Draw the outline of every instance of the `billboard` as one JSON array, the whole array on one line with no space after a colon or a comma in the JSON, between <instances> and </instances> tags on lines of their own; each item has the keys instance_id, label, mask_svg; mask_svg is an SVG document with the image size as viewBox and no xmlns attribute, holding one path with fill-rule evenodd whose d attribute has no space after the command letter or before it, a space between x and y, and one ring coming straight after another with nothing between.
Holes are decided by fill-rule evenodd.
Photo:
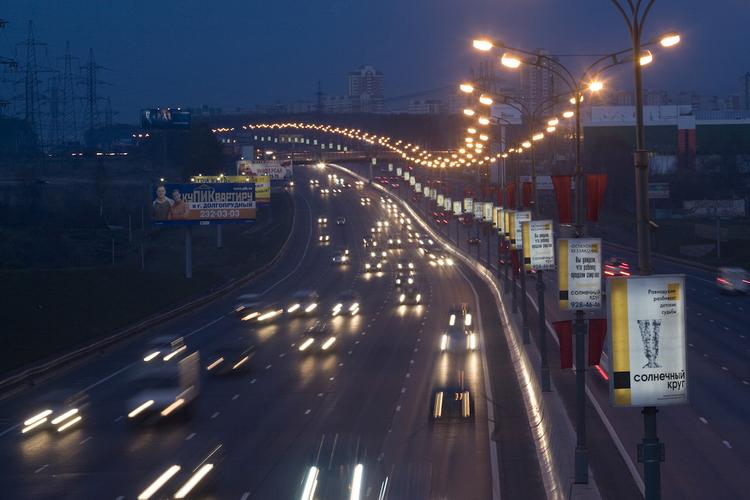
<instances>
[{"instance_id":1,"label":"billboard","mask_svg":"<svg viewBox=\"0 0 750 500\"><path fill-rule=\"evenodd\" d=\"M444 199L444 203L443 207L445 211L450 211L452 207L452 201L450 197L445 197Z\"/></svg>"},{"instance_id":2,"label":"billboard","mask_svg":"<svg viewBox=\"0 0 750 500\"><path fill-rule=\"evenodd\" d=\"M190 129L191 121L191 112L177 108L153 108L151 109L145 109L141 110L141 127L148 130Z\"/></svg>"},{"instance_id":3,"label":"billboard","mask_svg":"<svg viewBox=\"0 0 750 500\"><path fill-rule=\"evenodd\" d=\"M255 198L256 204L265 204L270 203L271 195L271 188L270 177L266 176L229 176L222 175L218 176L197 176L191 177L191 182L200 184L211 183L255 183Z\"/></svg>"},{"instance_id":4,"label":"billboard","mask_svg":"<svg viewBox=\"0 0 750 500\"><path fill-rule=\"evenodd\" d=\"M531 211L517 211L512 214L511 232L510 237L511 249L523 249L522 230L522 224L531 220Z\"/></svg>"},{"instance_id":5,"label":"billboard","mask_svg":"<svg viewBox=\"0 0 750 500\"><path fill-rule=\"evenodd\" d=\"M523 223L522 228L523 252L524 264L525 270L551 270L555 268L553 229L553 224L551 220L541 220L537 221L530 221Z\"/></svg>"},{"instance_id":6,"label":"billboard","mask_svg":"<svg viewBox=\"0 0 750 500\"><path fill-rule=\"evenodd\" d=\"M494 211L494 207L492 203L490 202L485 202L483 206L483 217L484 221L491 221L493 216Z\"/></svg>"},{"instance_id":7,"label":"billboard","mask_svg":"<svg viewBox=\"0 0 750 500\"><path fill-rule=\"evenodd\" d=\"M648 276L614 277L607 280L608 300L608 341L612 375L610 379L610 401L613 406L662 406L688 403L687 371L686 360L685 275L652 275Z\"/></svg>"},{"instance_id":8,"label":"billboard","mask_svg":"<svg viewBox=\"0 0 750 500\"><path fill-rule=\"evenodd\" d=\"M456 216L460 215L462 211L461 202L459 201L453 201L453 212Z\"/></svg>"},{"instance_id":9,"label":"billboard","mask_svg":"<svg viewBox=\"0 0 750 500\"><path fill-rule=\"evenodd\" d=\"M559 307L563 310L585 310L600 309L602 300L601 285L601 240L597 238L580 238L564 239L560 238L558 242L558 269Z\"/></svg>"},{"instance_id":10,"label":"billboard","mask_svg":"<svg viewBox=\"0 0 750 500\"><path fill-rule=\"evenodd\" d=\"M280 160L257 161L241 160L237 162L237 174L248 176L269 176L271 181L282 181L291 180L293 175L293 168L291 164L282 165Z\"/></svg>"},{"instance_id":11,"label":"billboard","mask_svg":"<svg viewBox=\"0 0 750 500\"><path fill-rule=\"evenodd\" d=\"M204 183L200 184L165 184L156 186L153 190L153 198L151 209L153 223L159 225L200 224L205 225L214 223L247 222L253 222L256 216L255 187L254 183Z\"/></svg>"},{"instance_id":12,"label":"billboard","mask_svg":"<svg viewBox=\"0 0 750 500\"><path fill-rule=\"evenodd\" d=\"M473 211L473 199L471 198L464 198L463 204L464 212L467 213L472 213Z\"/></svg>"}]
</instances>

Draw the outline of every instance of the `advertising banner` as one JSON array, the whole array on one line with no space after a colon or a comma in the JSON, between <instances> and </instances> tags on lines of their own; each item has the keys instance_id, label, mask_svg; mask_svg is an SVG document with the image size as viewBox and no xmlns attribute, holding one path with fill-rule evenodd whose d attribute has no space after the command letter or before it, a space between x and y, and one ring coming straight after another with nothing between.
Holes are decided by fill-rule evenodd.
<instances>
[{"instance_id":1,"label":"advertising banner","mask_svg":"<svg viewBox=\"0 0 750 500\"><path fill-rule=\"evenodd\" d=\"M474 202L473 211L473 215L475 220L477 221L481 221L483 214L483 202L477 201Z\"/></svg>"},{"instance_id":2,"label":"advertising banner","mask_svg":"<svg viewBox=\"0 0 750 500\"><path fill-rule=\"evenodd\" d=\"M405 181L409 181L411 177L411 176L410 172L406 171L408 172L404 172L404 179Z\"/></svg>"},{"instance_id":3,"label":"advertising banner","mask_svg":"<svg viewBox=\"0 0 750 500\"><path fill-rule=\"evenodd\" d=\"M416 182L416 178L412 176L409 180L411 186L415 186Z\"/></svg>"},{"instance_id":4,"label":"advertising banner","mask_svg":"<svg viewBox=\"0 0 750 500\"><path fill-rule=\"evenodd\" d=\"M153 224L161 225L198 224L205 225L214 223L247 222L253 222L256 216L255 193L255 183L205 183L203 184L164 184L155 187L153 191L154 197L151 208Z\"/></svg>"},{"instance_id":5,"label":"advertising banner","mask_svg":"<svg viewBox=\"0 0 750 500\"><path fill-rule=\"evenodd\" d=\"M191 113L186 110L182 110L178 108L157 108L155 109L143 109L141 112L141 127L147 130L162 129L160 130L175 129L186 129L190 128L191 120Z\"/></svg>"},{"instance_id":6,"label":"advertising banner","mask_svg":"<svg viewBox=\"0 0 750 500\"><path fill-rule=\"evenodd\" d=\"M237 162L237 175L254 176L269 176L271 181L278 181L291 180L293 175L293 167L290 165L282 165L280 160L257 161L241 160Z\"/></svg>"},{"instance_id":7,"label":"advertising banner","mask_svg":"<svg viewBox=\"0 0 750 500\"><path fill-rule=\"evenodd\" d=\"M524 266L526 270L553 270L555 266L553 230L553 224L551 220L540 220L538 221L531 221L523 223L522 230Z\"/></svg>"},{"instance_id":8,"label":"advertising banner","mask_svg":"<svg viewBox=\"0 0 750 500\"><path fill-rule=\"evenodd\" d=\"M442 207L444 204L444 195L442 194L437 194L437 205Z\"/></svg>"},{"instance_id":9,"label":"advertising banner","mask_svg":"<svg viewBox=\"0 0 750 500\"><path fill-rule=\"evenodd\" d=\"M436 188L431 188L430 191L430 197L432 200L436 200L437 196L437 192Z\"/></svg>"},{"instance_id":10,"label":"advertising banner","mask_svg":"<svg viewBox=\"0 0 750 500\"><path fill-rule=\"evenodd\" d=\"M453 214L457 216L461 214L462 213L462 209L461 202L459 201L453 201Z\"/></svg>"},{"instance_id":11,"label":"advertising banner","mask_svg":"<svg viewBox=\"0 0 750 500\"><path fill-rule=\"evenodd\" d=\"M501 207L500 207L495 206L493 210L492 223L493 227L495 228L499 228L502 214L501 213Z\"/></svg>"},{"instance_id":12,"label":"advertising banner","mask_svg":"<svg viewBox=\"0 0 750 500\"><path fill-rule=\"evenodd\" d=\"M401 167L397 167L396 170L396 175L400 177L401 175L402 177L402 169Z\"/></svg>"},{"instance_id":13,"label":"advertising banner","mask_svg":"<svg viewBox=\"0 0 750 500\"><path fill-rule=\"evenodd\" d=\"M509 209L504 210L503 234L507 242L510 240L510 234L511 228L514 224L514 219L513 215L515 212L515 210Z\"/></svg>"},{"instance_id":14,"label":"advertising banner","mask_svg":"<svg viewBox=\"0 0 750 500\"><path fill-rule=\"evenodd\" d=\"M421 183L417 182L415 182L414 188L417 193L421 193L423 192Z\"/></svg>"},{"instance_id":15,"label":"advertising banner","mask_svg":"<svg viewBox=\"0 0 750 500\"><path fill-rule=\"evenodd\" d=\"M393 172L393 164L389 163L388 166L388 170L389 172Z\"/></svg>"},{"instance_id":16,"label":"advertising banner","mask_svg":"<svg viewBox=\"0 0 750 500\"><path fill-rule=\"evenodd\" d=\"M490 202L485 202L483 206L483 219L488 222L492 220L494 211L494 207L492 203Z\"/></svg>"},{"instance_id":17,"label":"advertising banner","mask_svg":"<svg viewBox=\"0 0 750 500\"><path fill-rule=\"evenodd\" d=\"M560 238L558 242L558 269L559 305L561 310L592 310L601 308L602 295L601 290L601 240L597 238L578 238L564 239Z\"/></svg>"},{"instance_id":18,"label":"advertising banner","mask_svg":"<svg viewBox=\"0 0 750 500\"><path fill-rule=\"evenodd\" d=\"M518 211L513 214L514 221L511 227L511 232L510 241L512 249L523 249L522 230L522 224L531 220L531 211Z\"/></svg>"},{"instance_id":19,"label":"advertising banner","mask_svg":"<svg viewBox=\"0 0 750 500\"><path fill-rule=\"evenodd\" d=\"M452 201L450 197L445 197L443 207L445 211L450 211L452 207Z\"/></svg>"},{"instance_id":20,"label":"advertising banner","mask_svg":"<svg viewBox=\"0 0 750 500\"><path fill-rule=\"evenodd\" d=\"M608 302L608 341L611 366L610 387L610 401L613 406L662 406L688 403L687 369L686 362L685 275L652 275L648 276L614 277L607 280Z\"/></svg>"},{"instance_id":21,"label":"advertising banner","mask_svg":"<svg viewBox=\"0 0 750 500\"><path fill-rule=\"evenodd\" d=\"M425 186L423 190L423 193L425 197L429 197L430 193L430 188L427 186Z\"/></svg>"},{"instance_id":22,"label":"advertising banner","mask_svg":"<svg viewBox=\"0 0 750 500\"><path fill-rule=\"evenodd\" d=\"M464 198L463 203L464 214L465 213L472 213L473 211L473 199L471 198Z\"/></svg>"},{"instance_id":23,"label":"advertising banner","mask_svg":"<svg viewBox=\"0 0 750 500\"><path fill-rule=\"evenodd\" d=\"M191 183L203 184L210 183L255 183L255 200L257 205L270 203L271 195L271 185L269 176L227 176L223 175L217 176L191 176Z\"/></svg>"}]
</instances>

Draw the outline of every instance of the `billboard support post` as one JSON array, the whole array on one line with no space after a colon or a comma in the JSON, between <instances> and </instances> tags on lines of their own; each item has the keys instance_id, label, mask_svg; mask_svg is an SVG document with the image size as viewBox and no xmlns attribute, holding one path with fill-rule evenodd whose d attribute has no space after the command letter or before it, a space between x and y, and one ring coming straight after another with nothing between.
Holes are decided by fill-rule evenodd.
<instances>
[{"instance_id":1,"label":"billboard support post","mask_svg":"<svg viewBox=\"0 0 750 500\"><path fill-rule=\"evenodd\" d=\"M521 249L517 250L520 267L519 271L520 275L521 289L521 304L522 326L522 334L523 344L530 344L530 339L528 317L528 310L526 296L526 272L523 265L523 253Z\"/></svg>"},{"instance_id":2,"label":"billboard support post","mask_svg":"<svg viewBox=\"0 0 750 500\"><path fill-rule=\"evenodd\" d=\"M188 279L192 278L192 237L191 226L185 226L185 277Z\"/></svg>"},{"instance_id":3,"label":"billboard support post","mask_svg":"<svg viewBox=\"0 0 750 500\"><path fill-rule=\"evenodd\" d=\"M578 308L575 312L575 319L574 326L576 342L576 354L575 358L576 370L576 435L577 439L575 451L575 484L588 484L588 453L586 441L586 397L585 393L586 369L586 335L584 317L584 311Z\"/></svg>"},{"instance_id":4,"label":"billboard support post","mask_svg":"<svg viewBox=\"0 0 750 500\"><path fill-rule=\"evenodd\" d=\"M662 450L663 445L660 444L657 432L657 417L658 409L653 406L645 406L642 411L644 418L644 436L642 442L642 460L644 464L644 483L650 486L646 496L647 500L658 500L661 496L660 483L660 466Z\"/></svg>"},{"instance_id":5,"label":"billboard support post","mask_svg":"<svg viewBox=\"0 0 750 500\"><path fill-rule=\"evenodd\" d=\"M217 245L217 249L222 249L223 247L223 227L221 224L217 224L217 228L216 233L217 240L216 245Z\"/></svg>"},{"instance_id":6,"label":"billboard support post","mask_svg":"<svg viewBox=\"0 0 750 500\"><path fill-rule=\"evenodd\" d=\"M539 337L540 341L539 346L541 362L540 371L542 392L551 392L550 372L547 349L545 307L544 299L545 295L545 286L543 276L543 270L537 270L537 282L536 287L538 294L539 328Z\"/></svg>"}]
</instances>

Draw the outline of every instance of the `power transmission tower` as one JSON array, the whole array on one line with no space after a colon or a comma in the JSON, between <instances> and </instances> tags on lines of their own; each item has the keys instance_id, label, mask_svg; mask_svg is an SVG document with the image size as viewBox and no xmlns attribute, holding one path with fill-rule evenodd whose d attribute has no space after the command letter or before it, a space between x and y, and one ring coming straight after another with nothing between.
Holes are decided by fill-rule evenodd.
<instances>
[{"instance_id":1,"label":"power transmission tower","mask_svg":"<svg viewBox=\"0 0 750 500\"><path fill-rule=\"evenodd\" d=\"M41 96L39 92L39 86L37 58L36 48L39 46L45 45L36 41L34 34L33 21L29 21L28 26L28 33L26 41L19 44L26 47L26 54L24 82L24 117L36 137L40 147L44 145L45 141L42 134L41 117Z\"/></svg>"},{"instance_id":2,"label":"power transmission tower","mask_svg":"<svg viewBox=\"0 0 750 500\"><path fill-rule=\"evenodd\" d=\"M5 57L0 55L0 66L7 66L14 71L17 67L17 62L13 59ZM9 102L1 97L0 98L0 114L2 114L3 109L8 106ZM4 28L8 24L4 19L0 18L0 30Z\"/></svg>"},{"instance_id":3,"label":"power transmission tower","mask_svg":"<svg viewBox=\"0 0 750 500\"><path fill-rule=\"evenodd\" d=\"M47 100L49 116L48 127L45 135L49 145L59 145L62 141L62 131L61 108L62 104L61 93L61 77L59 73L55 73L48 79Z\"/></svg>"},{"instance_id":4,"label":"power transmission tower","mask_svg":"<svg viewBox=\"0 0 750 500\"><path fill-rule=\"evenodd\" d=\"M86 105L86 124L89 134L93 133L98 123L98 101L97 92L99 83L97 79L97 71L102 68L95 63L93 48L90 48L88 61L83 68L85 75L86 95L85 99Z\"/></svg>"},{"instance_id":5,"label":"power transmission tower","mask_svg":"<svg viewBox=\"0 0 750 500\"><path fill-rule=\"evenodd\" d=\"M76 104L77 103L72 66L74 58L71 56L69 42L66 42L66 47L65 54L63 58L63 70L61 90L61 108L62 138L63 142L74 142L79 140L79 135Z\"/></svg>"}]
</instances>

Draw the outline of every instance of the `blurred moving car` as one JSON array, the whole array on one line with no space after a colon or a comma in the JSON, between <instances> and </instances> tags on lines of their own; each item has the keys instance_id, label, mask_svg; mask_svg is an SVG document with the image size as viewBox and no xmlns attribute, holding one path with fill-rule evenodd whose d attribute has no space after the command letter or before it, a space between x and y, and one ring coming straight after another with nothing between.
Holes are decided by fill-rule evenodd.
<instances>
[{"instance_id":1,"label":"blurred moving car","mask_svg":"<svg viewBox=\"0 0 750 500\"><path fill-rule=\"evenodd\" d=\"M330 235L325 234L321 234L320 236L319 234L319 243L320 243L324 245L328 244L330 241Z\"/></svg>"},{"instance_id":2,"label":"blurred moving car","mask_svg":"<svg viewBox=\"0 0 750 500\"><path fill-rule=\"evenodd\" d=\"M398 296L398 303L401 305L419 305L421 302L422 296L420 291L418 287L412 285L404 288Z\"/></svg>"},{"instance_id":3,"label":"blurred moving car","mask_svg":"<svg viewBox=\"0 0 750 500\"><path fill-rule=\"evenodd\" d=\"M468 240L468 244L474 246L479 245L481 242L480 238L476 237L470 237Z\"/></svg>"},{"instance_id":4,"label":"blurred moving car","mask_svg":"<svg viewBox=\"0 0 750 500\"><path fill-rule=\"evenodd\" d=\"M467 420L473 417L474 410L474 406L470 390L465 387L447 387L434 390L431 400L430 409L431 409L430 416L432 422L441 422L461 420Z\"/></svg>"},{"instance_id":5,"label":"blurred moving car","mask_svg":"<svg viewBox=\"0 0 750 500\"><path fill-rule=\"evenodd\" d=\"M402 259L397 262L396 266L399 271L406 271L406 270L410 271L410 275L412 273L415 267L413 262L409 260L405 259Z\"/></svg>"},{"instance_id":6,"label":"blurred moving car","mask_svg":"<svg viewBox=\"0 0 750 500\"><path fill-rule=\"evenodd\" d=\"M363 266L365 273L376 273L382 271L382 264L378 258L371 258L366 260Z\"/></svg>"},{"instance_id":7,"label":"blurred moving car","mask_svg":"<svg viewBox=\"0 0 750 500\"><path fill-rule=\"evenodd\" d=\"M747 294L750 290L750 273L743 268L735 267L719 267L716 279L716 283L721 293L734 294Z\"/></svg>"},{"instance_id":8,"label":"blurred moving car","mask_svg":"<svg viewBox=\"0 0 750 500\"><path fill-rule=\"evenodd\" d=\"M306 331L298 347L299 352L331 352L336 341L336 337L331 331L327 323L319 320Z\"/></svg>"},{"instance_id":9,"label":"blurred moving car","mask_svg":"<svg viewBox=\"0 0 750 500\"><path fill-rule=\"evenodd\" d=\"M332 316L346 315L353 316L357 315L360 309L360 298L358 294L352 290L348 290L340 293L337 297L332 308Z\"/></svg>"},{"instance_id":10,"label":"blurred moving car","mask_svg":"<svg viewBox=\"0 0 750 500\"><path fill-rule=\"evenodd\" d=\"M69 430L80 427L80 423L83 419L84 408L88 407L88 397L85 393L68 391L63 389L50 392L39 398L34 405L33 409L23 422L21 428L21 434L30 434L42 431L54 431L59 434Z\"/></svg>"},{"instance_id":11,"label":"blurred moving car","mask_svg":"<svg viewBox=\"0 0 750 500\"><path fill-rule=\"evenodd\" d=\"M327 217L318 217L317 221L319 225L323 225L323 226L327 225Z\"/></svg>"},{"instance_id":12,"label":"blurred moving car","mask_svg":"<svg viewBox=\"0 0 750 500\"><path fill-rule=\"evenodd\" d=\"M250 361L255 354L257 349L254 344L250 344L245 337L233 337L212 342L206 362L206 370L212 374L217 375L224 375L241 373L247 370L250 366Z\"/></svg>"},{"instance_id":13,"label":"blurred moving car","mask_svg":"<svg viewBox=\"0 0 750 500\"><path fill-rule=\"evenodd\" d=\"M312 290L299 290L293 294L290 302L287 307L286 311L288 314L299 315L310 315L314 314L318 306L319 301L319 297L318 293Z\"/></svg>"},{"instance_id":14,"label":"blurred moving car","mask_svg":"<svg viewBox=\"0 0 750 500\"><path fill-rule=\"evenodd\" d=\"M332 264L340 265L344 265L348 263L350 258L348 249L343 249L341 248L334 251L331 260Z\"/></svg>"},{"instance_id":15,"label":"blurred moving car","mask_svg":"<svg viewBox=\"0 0 750 500\"><path fill-rule=\"evenodd\" d=\"M235 310L236 315L243 321L260 322L269 322L281 316L285 309L278 303L274 302L267 303L263 302L259 302L244 308L238 312L236 308Z\"/></svg>"},{"instance_id":16,"label":"blurred moving car","mask_svg":"<svg viewBox=\"0 0 750 500\"><path fill-rule=\"evenodd\" d=\"M394 283L397 289L398 288L415 284L414 283L413 272L402 270L397 272Z\"/></svg>"},{"instance_id":17,"label":"blurred moving car","mask_svg":"<svg viewBox=\"0 0 750 500\"><path fill-rule=\"evenodd\" d=\"M442 335L440 341L440 352L468 352L476 350L476 339L475 334L467 334L462 325L455 324L453 325L449 325L445 332Z\"/></svg>"},{"instance_id":18,"label":"blurred moving car","mask_svg":"<svg viewBox=\"0 0 750 500\"><path fill-rule=\"evenodd\" d=\"M339 216L336 221L336 224L339 225L345 225L346 223L346 218L342 216Z\"/></svg>"},{"instance_id":19,"label":"blurred moving car","mask_svg":"<svg viewBox=\"0 0 750 500\"><path fill-rule=\"evenodd\" d=\"M248 314L249 310L255 307L261 303L261 295L257 293L249 293L247 294L243 294L237 297L237 304L235 307L234 311L234 315L241 318Z\"/></svg>"},{"instance_id":20,"label":"blurred moving car","mask_svg":"<svg viewBox=\"0 0 750 500\"><path fill-rule=\"evenodd\" d=\"M173 356L187 349L187 348L182 337L176 337L172 335L159 335L149 340L148 345L143 357L143 362L150 362L159 358L160 357Z\"/></svg>"},{"instance_id":21,"label":"blurred moving car","mask_svg":"<svg viewBox=\"0 0 750 500\"><path fill-rule=\"evenodd\" d=\"M605 277L624 276L630 276L631 274L629 265L626 261L621 258L617 257L611 257L605 261L604 268L604 273Z\"/></svg>"}]
</instances>

